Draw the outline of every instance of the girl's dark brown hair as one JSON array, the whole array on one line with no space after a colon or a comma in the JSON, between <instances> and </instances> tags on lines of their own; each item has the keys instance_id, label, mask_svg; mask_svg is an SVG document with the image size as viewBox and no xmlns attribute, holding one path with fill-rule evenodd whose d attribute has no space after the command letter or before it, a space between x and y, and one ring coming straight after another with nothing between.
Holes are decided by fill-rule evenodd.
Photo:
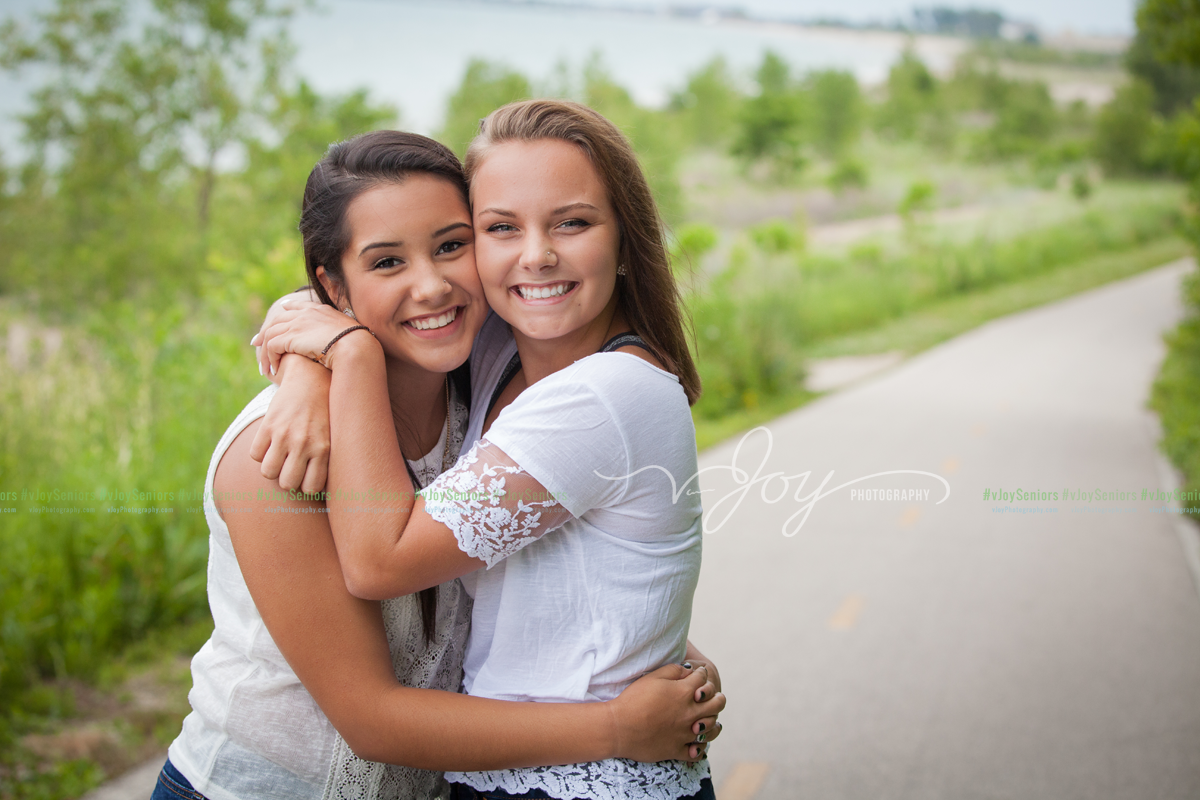
<instances>
[{"instance_id":1,"label":"girl's dark brown hair","mask_svg":"<svg viewBox=\"0 0 1200 800\"><path fill-rule=\"evenodd\" d=\"M464 168L469 181L477 172L491 147L507 142L529 142L544 139L555 139L575 144L585 153L601 177L616 215L621 233L618 262L626 264L627 274L617 279L618 309L633 330L643 338L667 370L678 377L690 403L697 401L701 390L700 380L688 345L681 299L669 262L663 224L647 182L631 146L619 129L597 112L581 104L560 100L536 99L512 103L494 111L481 122L480 132L468 148Z\"/></svg>"},{"instance_id":2,"label":"girl's dark brown hair","mask_svg":"<svg viewBox=\"0 0 1200 800\"><path fill-rule=\"evenodd\" d=\"M324 267L327 275L345 293L345 283L342 260L351 236L345 220L350 203L365 192L380 185L401 183L412 174L425 174L443 178L460 191L465 205L470 208L463 168L453 152L434 140L412 133L384 130L364 134L332 145L310 173L305 189L299 227L302 237L309 285L323 303L339 309L339 298L331 298L317 277L317 267ZM436 586L418 593L424 637L427 643L433 640L437 613L437 590ZM469 390L462 382L467 373L461 368L451 375L461 397L469 397ZM410 467L409 474L414 486L420 486Z\"/></svg>"},{"instance_id":3,"label":"girl's dark brown hair","mask_svg":"<svg viewBox=\"0 0 1200 800\"><path fill-rule=\"evenodd\" d=\"M364 134L332 145L311 172L306 185L299 227L302 237L309 284L322 302L338 308L336 299L330 298L317 277L317 268L323 266L332 281L344 288L345 284L341 263L342 256L349 244L350 233L345 222L346 212L352 201L365 192L383 184L399 184L412 174L426 174L444 178L459 190L468 209L469 205L465 176L461 163L451 150L428 137L400 131L383 130Z\"/></svg>"}]
</instances>

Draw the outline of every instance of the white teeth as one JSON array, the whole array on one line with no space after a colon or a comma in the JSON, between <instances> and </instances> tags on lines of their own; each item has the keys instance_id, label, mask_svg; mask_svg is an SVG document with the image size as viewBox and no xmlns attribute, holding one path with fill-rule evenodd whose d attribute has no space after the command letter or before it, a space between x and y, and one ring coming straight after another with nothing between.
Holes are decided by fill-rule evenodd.
<instances>
[{"instance_id":1,"label":"white teeth","mask_svg":"<svg viewBox=\"0 0 1200 800\"><path fill-rule=\"evenodd\" d=\"M541 299L563 295L568 290L571 285L568 281L548 286L517 286L518 290L524 299Z\"/></svg>"},{"instance_id":2,"label":"white teeth","mask_svg":"<svg viewBox=\"0 0 1200 800\"><path fill-rule=\"evenodd\" d=\"M430 330L444 327L455 320L457 309L453 308L437 317L431 317L420 319L410 320L409 324L413 327L419 330Z\"/></svg>"}]
</instances>

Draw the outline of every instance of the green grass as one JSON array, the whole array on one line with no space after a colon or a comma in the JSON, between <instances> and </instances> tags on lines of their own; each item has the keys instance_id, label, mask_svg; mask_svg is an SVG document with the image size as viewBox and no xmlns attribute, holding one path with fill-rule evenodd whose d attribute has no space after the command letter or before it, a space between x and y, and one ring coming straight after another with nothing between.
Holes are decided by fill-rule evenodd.
<instances>
[{"instance_id":1,"label":"green grass","mask_svg":"<svg viewBox=\"0 0 1200 800\"><path fill-rule=\"evenodd\" d=\"M1168 336L1168 352L1152 392L1151 406L1159 414L1163 430L1162 449L1183 474L1182 496L1176 499L1175 505L1190 508L1200 507L1200 277L1193 272L1185 284L1189 314L1178 328ZM1193 518L1200 519L1200 514L1192 513Z\"/></svg>"},{"instance_id":2,"label":"green grass","mask_svg":"<svg viewBox=\"0 0 1200 800\"><path fill-rule=\"evenodd\" d=\"M0 797L27 800L53 800L63 797L77 797L160 752L178 735L183 718L190 710L186 697L191 686L190 659L212 632L212 620L205 618L189 624L176 625L151 632L123 652L104 661L91 683L68 679L40 680L23 693L21 704L8 710L0 724L6 746L0 752Z\"/></svg>"},{"instance_id":3,"label":"green grass","mask_svg":"<svg viewBox=\"0 0 1200 800\"><path fill-rule=\"evenodd\" d=\"M872 354L899 350L910 355L929 348L998 317L1049 303L1158 267L1189 254L1189 244L1177 236L1169 236L1123 252L1102 254L1046 273L946 299L899 318L868 329L815 342L806 353L811 358ZM1191 332L1178 334L1188 347L1179 347L1168 377L1160 380L1163 402L1174 409L1173 449L1181 454L1176 462L1191 460L1191 475L1200 476L1200 402L1175 402L1176 397L1200 398L1200 322L1193 321ZM714 420L696 414L697 447L703 450L809 402L819 395L796 388L789 392L760 401L754 408L741 409Z\"/></svg>"},{"instance_id":4,"label":"green grass","mask_svg":"<svg viewBox=\"0 0 1200 800\"><path fill-rule=\"evenodd\" d=\"M927 349L995 318L1062 299L1099 286L1137 274L1185 256L1190 252L1187 242L1175 235L1127 251L1108 253L1040 275L969 294L953 297L877 327L815 343L809 352L811 358L872 354L899 350L911 354Z\"/></svg>"},{"instance_id":5,"label":"green grass","mask_svg":"<svg viewBox=\"0 0 1200 800\"><path fill-rule=\"evenodd\" d=\"M702 451L728 439L737 434L770 421L805 404L820 395L799 389L792 392L770 398L753 408L736 411L717 419L709 419L697 416L695 420L697 448Z\"/></svg>"}]
</instances>

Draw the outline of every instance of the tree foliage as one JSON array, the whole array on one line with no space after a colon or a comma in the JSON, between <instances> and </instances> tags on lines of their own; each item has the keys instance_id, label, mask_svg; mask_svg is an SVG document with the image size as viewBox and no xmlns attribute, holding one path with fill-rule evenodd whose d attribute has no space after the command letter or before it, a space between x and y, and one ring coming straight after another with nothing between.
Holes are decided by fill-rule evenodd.
<instances>
[{"instance_id":1,"label":"tree foliage","mask_svg":"<svg viewBox=\"0 0 1200 800\"><path fill-rule=\"evenodd\" d=\"M719 55L690 75L683 90L672 95L669 108L681 118L683 129L693 143L703 146L715 146L728 143L734 131L742 99L725 60Z\"/></svg>"},{"instance_id":2,"label":"tree foliage","mask_svg":"<svg viewBox=\"0 0 1200 800\"><path fill-rule=\"evenodd\" d=\"M45 213L27 220L23 231L4 230L24 243L1 256L0 277L6 290L35 287L60 298L115 299L148 285L195 292L198 270L182 268L191 259L204 259L221 162L237 159L279 93L278 71L290 53L282 30L262 28L287 16L289 9L263 0L160 0L134 20L118 0L61 0L54 9L37 15L33 31L23 29L10 20L3 27L3 63L10 71L36 64L49 78L32 94L32 110L22 117L25 141L32 155L22 171L18 193L23 201L43 208Z\"/></svg>"},{"instance_id":3,"label":"tree foliage","mask_svg":"<svg viewBox=\"0 0 1200 800\"><path fill-rule=\"evenodd\" d=\"M738 129L730 151L748 163L764 160L771 164L777 176L783 178L793 175L801 169L805 162L804 148L813 116L810 98L791 77L789 65L774 52L767 52L755 75L758 93L745 101L738 119Z\"/></svg>"},{"instance_id":4,"label":"tree foliage","mask_svg":"<svg viewBox=\"0 0 1200 800\"><path fill-rule=\"evenodd\" d=\"M812 126L813 140L818 150L827 158L837 158L853 147L860 137L864 123L865 105L857 79L849 72L837 70L824 70L810 73L803 84L812 99L813 122Z\"/></svg>"},{"instance_id":5,"label":"tree foliage","mask_svg":"<svg viewBox=\"0 0 1200 800\"><path fill-rule=\"evenodd\" d=\"M437 138L463 157L470 143L478 132L480 121L493 110L508 103L530 97L532 93L531 84L525 76L501 64L474 58L469 61L460 85L447 101L447 109L444 124Z\"/></svg>"}]
</instances>

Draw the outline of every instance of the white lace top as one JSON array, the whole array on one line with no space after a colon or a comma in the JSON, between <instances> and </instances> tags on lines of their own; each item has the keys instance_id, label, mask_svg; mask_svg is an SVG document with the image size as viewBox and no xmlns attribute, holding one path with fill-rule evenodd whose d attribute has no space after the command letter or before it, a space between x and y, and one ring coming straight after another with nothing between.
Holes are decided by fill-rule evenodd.
<instances>
[{"instance_id":1,"label":"white lace top","mask_svg":"<svg viewBox=\"0 0 1200 800\"><path fill-rule=\"evenodd\" d=\"M200 793L213 800L318 800L326 798L385 798L423 800L444 794L445 784L439 773L365 762L355 757L291 670L266 629L242 577L225 523L212 500L215 469L231 443L250 423L264 415L276 388L271 385L250 402L224 434L213 455L206 480L204 509L209 528L208 598L214 621L214 633L192 660L193 687L188 698L194 710L184 720L182 732L169 747L169 759ZM409 596L383 602L383 612L396 675L404 685L458 691L462 654L469 627L470 602L458 580L439 586L434 640L426 646L416 597ZM452 402L451 452L457 454L465 434L467 414L461 403ZM444 438L424 460L410 463L420 478L440 470Z\"/></svg>"},{"instance_id":2,"label":"white lace top","mask_svg":"<svg viewBox=\"0 0 1200 800\"><path fill-rule=\"evenodd\" d=\"M684 493L676 499L668 473L681 486L697 471L694 432L685 395L674 376L626 353L592 355L526 389L498 418L485 438L423 492L429 513L452 529L462 550L480 558L489 566L463 578L475 601L464 672L464 689L473 695L508 700L578 702L612 699L641 674L683 657L700 560L700 497ZM450 774L446 778L484 790L498 788L514 794L540 789L557 798L668 800L696 793L708 763L664 762L648 764L612 759L595 763ZM472 432L479 430L496 381L483 380L473 385Z\"/></svg>"}]
</instances>

